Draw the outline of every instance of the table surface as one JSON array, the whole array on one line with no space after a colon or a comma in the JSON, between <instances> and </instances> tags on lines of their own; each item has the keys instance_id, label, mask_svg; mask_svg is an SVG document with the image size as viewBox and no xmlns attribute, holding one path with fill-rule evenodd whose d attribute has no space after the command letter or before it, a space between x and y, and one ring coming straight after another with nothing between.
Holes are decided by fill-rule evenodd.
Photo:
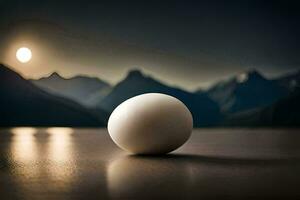
<instances>
[{"instance_id":1,"label":"table surface","mask_svg":"<svg viewBox=\"0 0 300 200\"><path fill-rule=\"evenodd\" d=\"M217 197L243 199L277 197L286 199L300 197L300 132L296 129L283 130L257 129L195 129L189 141L179 149L165 156L137 156L131 155L119 149L111 140L106 129L39 128L13 128L11 129L0 129L0 199L57 199L164 199L168 198L175 199L204 199Z\"/></svg>"}]
</instances>

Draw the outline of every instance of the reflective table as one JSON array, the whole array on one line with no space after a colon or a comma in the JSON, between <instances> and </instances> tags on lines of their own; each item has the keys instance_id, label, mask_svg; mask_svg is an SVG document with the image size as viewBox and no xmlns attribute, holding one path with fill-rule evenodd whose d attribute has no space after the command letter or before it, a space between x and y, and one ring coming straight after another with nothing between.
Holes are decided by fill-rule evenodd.
<instances>
[{"instance_id":1,"label":"reflective table","mask_svg":"<svg viewBox=\"0 0 300 200\"><path fill-rule=\"evenodd\" d=\"M211 198L234 199L261 199L272 198L291 199L300 198L300 130L290 129L195 129L189 141L179 149L165 156L134 156L120 150L111 140L106 129L39 128L25 127L23 128L1 128L0 133L0 200L11 199L56 199L164 199L207 199Z\"/></svg>"}]
</instances>

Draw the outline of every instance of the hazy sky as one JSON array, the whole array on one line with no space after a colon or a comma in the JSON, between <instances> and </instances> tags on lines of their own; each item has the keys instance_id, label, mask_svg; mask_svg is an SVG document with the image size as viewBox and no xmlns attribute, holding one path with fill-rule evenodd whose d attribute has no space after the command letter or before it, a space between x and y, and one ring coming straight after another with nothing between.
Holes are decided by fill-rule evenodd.
<instances>
[{"instance_id":1,"label":"hazy sky","mask_svg":"<svg viewBox=\"0 0 300 200\"><path fill-rule=\"evenodd\" d=\"M23 1L9 0L0 2L0 34L2 34L0 46L0 59L27 77L39 78L56 70L66 76L71 76L77 74L87 74L93 76L97 76L114 83L121 79L130 68L140 68L157 77L171 84L179 85L189 89L194 89L200 86L205 86L217 80L243 71L250 68L256 68L270 77L286 72L299 69L300 41L300 20L299 3L295 1L244 1L186 1L113 1L106 3L87 1L35 1L31 0ZM14 56L16 49L22 46L29 46L33 52L33 60L27 64L21 64L16 61Z\"/></svg>"}]
</instances>

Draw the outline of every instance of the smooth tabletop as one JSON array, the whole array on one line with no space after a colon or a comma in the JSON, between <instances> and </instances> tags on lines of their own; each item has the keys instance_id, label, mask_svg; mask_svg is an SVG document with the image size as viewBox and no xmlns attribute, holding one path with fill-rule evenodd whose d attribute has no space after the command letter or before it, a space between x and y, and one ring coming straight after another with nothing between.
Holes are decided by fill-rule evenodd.
<instances>
[{"instance_id":1,"label":"smooth tabletop","mask_svg":"<svg viewBox=\"0 0 300 200\"><path fill-rule=\"evenodd\" d=\"M296 129L195 129L189 141L179 149L165 156L133 156L119 149L111 140L106 129L37 128L12 128L10 129L0 129L0 199L41 199L45 200L50 199L145 199L204 199L222 197L222 199L263 199L270 198L293 199L300 198L300 130Z\"/></svg>"}]
</instances>

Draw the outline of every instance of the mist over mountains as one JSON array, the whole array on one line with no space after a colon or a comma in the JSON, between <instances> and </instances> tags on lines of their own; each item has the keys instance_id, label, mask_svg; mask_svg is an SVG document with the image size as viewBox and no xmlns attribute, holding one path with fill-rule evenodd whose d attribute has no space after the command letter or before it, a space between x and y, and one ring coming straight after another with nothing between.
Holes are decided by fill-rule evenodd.
<instances>
[{"instance_id":1,"label":"mist over mountains","mask_svg":"<svg viewBox=\"0 0 300 200\"><path fill-rule=\"evenodd\" d=\"M266 78L256 70L251 70L232 77L226 80L221 80L206 90L200 90L193 92L188 92L183 89L169 86L151 76L145 74L139 70L131 70L124 79L117 84L112 86L101 79L81 76L76 76L72 78L66 79L55 73L47 77L36 80L31 80L35 85L53 94L69 98L87 107L97 109L104 110L110 114L116 106L127 99L140 94L152 92L156 92L168 94L181 100L191 111L194 118L195 127L210 126L279 126L292 125L296 126L300 125L298 119L300 114L296 113L297 101L299 97L298 93L300 84L300 71L271 80ZM286 118L285 123L281 123L280 118ZM292 104L296 109L291 108ZM293 103L289 104L290 100Z\"/></svg>"}]
</instances>

